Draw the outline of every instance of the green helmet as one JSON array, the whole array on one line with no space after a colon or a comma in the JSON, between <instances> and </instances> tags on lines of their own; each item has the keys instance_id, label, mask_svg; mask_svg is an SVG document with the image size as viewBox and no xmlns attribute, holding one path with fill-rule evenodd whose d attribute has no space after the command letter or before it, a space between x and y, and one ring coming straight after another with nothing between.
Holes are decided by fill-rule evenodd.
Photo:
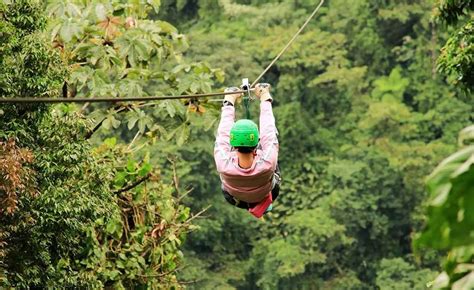
<instances>
[{"instance_id":1,"label":"green helmet","mask_svg":"<svg viewBox=\"0 0 474 290\"><path fill-rule=\"evenodd\" d=\"M251 120L246 119L242 119L235 122L230 132L230 142L231 146L236 147L253 147L257 146L259 139L259 135L258 126Z\"/></svg>"}]
</instances>

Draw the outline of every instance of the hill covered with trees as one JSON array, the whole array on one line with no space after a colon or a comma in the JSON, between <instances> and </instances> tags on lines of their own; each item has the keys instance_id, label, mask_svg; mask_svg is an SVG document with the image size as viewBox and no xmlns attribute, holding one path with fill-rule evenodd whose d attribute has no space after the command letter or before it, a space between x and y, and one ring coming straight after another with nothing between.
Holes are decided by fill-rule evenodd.
<instances>
[{"instance_id":1,"label":"hill covered with trees","mask_svg":"<svg viewBox=\"0 0 474 290\"><path fill-rule=\"evenodd\" d=\"M280 144L279 161L283 177L281 193L271 212L262 221L224 202L213 158L214 134L220 111L220 102L212 98L129 103L43 104L0 104L0 282L3 287L74 287L230 289L426 289L427 283L439 287L471 287L474 246L472 126L474 118L472 17L473 1L423 1L327 0L318 15L262 80L271 84ZM240 84L242 78L255 79L303 23L316 4L312 1L273 0L51 1L20 0L0 2L0 98L43 97L129 97L209 93ZM257 105L251 101L253 119L257 119ZM238 117L244 117L243 107L237 107Z\"/></svg>"}]
</instances>

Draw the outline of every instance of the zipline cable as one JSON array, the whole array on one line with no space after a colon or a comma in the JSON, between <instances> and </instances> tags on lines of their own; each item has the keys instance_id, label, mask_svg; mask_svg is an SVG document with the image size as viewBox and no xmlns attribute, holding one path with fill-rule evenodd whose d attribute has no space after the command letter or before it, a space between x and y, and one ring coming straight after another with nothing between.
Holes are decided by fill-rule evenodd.
<instances>
[{"instance_id":1,"label":"zipline cable","mask_svg":"<svg viewBox=\"0 0 474 290\"><path fill-rule=\"evenodd\" d=\"M3 103L86 103L109 102L115 103L118 102L149 101L180 99L200 98L207 97L241 93L248 93L248 91L253 89L245 90L231 92L206 93L200 94L196 94L172 96L154 96L132 97L122 97L118 98L110 97L80 98L34 98L30 97L26 98L0 98L0 104ZM325 0L321 0L319 4L305 22L280 52L265 69L255 80L250 87L253 88L258 82L279 59L287 50L306 27L322 6Z\"/></svg>"},{"instance_id":2,"label":"zipline cable","mask_svg":"<svg viewBox=\"0 0 474 290\"><path fill-rule=\"evenodd\" d=\"M107 97L85 98L12 98L0 99L0 103L85 103L108 102L120 102L143 101L167 100L178 99L188 99L206 97L225 95L240 93L247 93L246 89L241 91L229 92L208 93L202 94L181 95L173 96L154 96L132 97L125 97L115 98Z\"/></svg>"},{"instance_id":3,"label":"zipline cable","mask_svg":"<svg viewBox=\"0 0 474 290\"><path fill-rule=\"evenodd\" d=\"M324 0L322 0L319 4L301 27L294 35L292 38L280 52L273 60L265 69L254 81L251 86L253 88L258 82L279 59L286 51L306 27L312 19L318 12L324 3Z\"/></svg>"}]
</instances>

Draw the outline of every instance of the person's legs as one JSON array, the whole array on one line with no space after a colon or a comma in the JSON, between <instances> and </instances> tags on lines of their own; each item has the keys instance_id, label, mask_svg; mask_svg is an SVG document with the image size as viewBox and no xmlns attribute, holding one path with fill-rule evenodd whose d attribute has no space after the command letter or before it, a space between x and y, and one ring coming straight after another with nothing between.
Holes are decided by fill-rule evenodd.
<instances>
[{"instance_id":1,"label":"person's legs","mask_svg":"<svg viewBox=\"0 0 474 290\"><path fill-rule=\"evenodd\" d=\"M275 201L279 195L280 187L279 183L278 185L277 183L272 190L271 192L272 196L272 200Z\"/></svg>"}]
</instances>

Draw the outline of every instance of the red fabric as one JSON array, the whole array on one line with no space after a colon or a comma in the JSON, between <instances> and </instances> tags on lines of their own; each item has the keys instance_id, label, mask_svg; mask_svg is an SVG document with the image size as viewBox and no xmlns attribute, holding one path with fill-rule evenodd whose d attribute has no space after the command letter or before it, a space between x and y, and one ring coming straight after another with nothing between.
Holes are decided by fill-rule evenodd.
<instances>
[{"instance_id":1,"label":"red fabric","mask_svg":"<svg viewBox=\"0 0 474 290\"><path fill-rule=\"evenodd\" d=\"M261 218L265 212L272 202L272 195L273 194L269 193L264 200L263 200L254 207L249 209L249 212L254 216L257 218Z\"/></svg>"}]
</instances>

